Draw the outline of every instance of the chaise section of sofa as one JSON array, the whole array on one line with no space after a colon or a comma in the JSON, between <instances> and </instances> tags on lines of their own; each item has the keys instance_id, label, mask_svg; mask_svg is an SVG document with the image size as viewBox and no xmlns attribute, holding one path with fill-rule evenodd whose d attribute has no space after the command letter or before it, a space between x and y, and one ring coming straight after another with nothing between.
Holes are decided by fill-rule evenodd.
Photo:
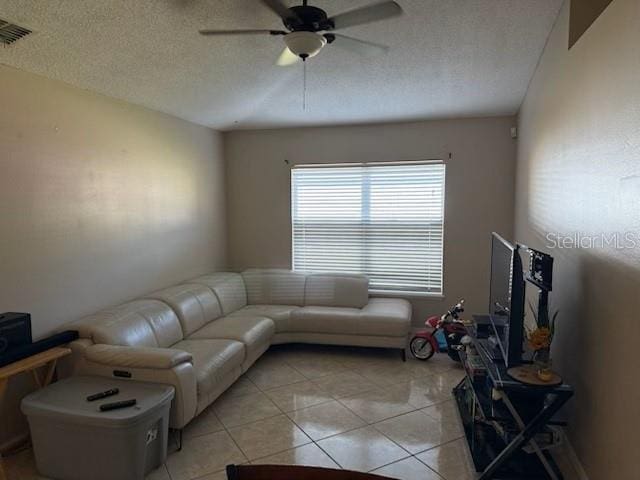
<instances>
[{"instance_id":1,"label":"chaise section of sofa","mask_svg":"<svg viewBox=\"0 0 640 480\"><path fill-rule=\"evenodd\" d=\"M75 323L73 327L79 331L80 339L72 344L77 373L126 378L172 385L177 389L170 420L171 428L181 428L216 399L273 344L294 342L396 348L404 350L410 329L411 307L407 300L392 298L369 298L367 278L361 275L333 274L315 274L273 269L248 269L241 274L224 272L210 274L149 294L144 298L98 312Z\"/></svg>"},{"instance_id":2,"label":"chaise section of sofa","mask_svg":"<svg viewBox=\"0 0 640 480\"><path fill-rule=\"evenodd\" d=\"M368 279L360 275L330 274L309 274L306 279L304 300L302 306L291 311L286 325L277 330L273 343L289 343L296 342L393 348L404 349L410 329L411 311L411 304L403 299L391 298L385 299L369 298L368 289Z\"/></svg>"}]
</instances>

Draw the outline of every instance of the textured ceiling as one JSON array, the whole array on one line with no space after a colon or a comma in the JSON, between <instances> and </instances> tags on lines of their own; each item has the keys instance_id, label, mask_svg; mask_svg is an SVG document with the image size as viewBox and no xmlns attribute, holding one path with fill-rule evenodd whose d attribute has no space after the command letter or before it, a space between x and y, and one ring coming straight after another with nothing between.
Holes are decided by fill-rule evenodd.
<instances>
[{"instance_id":1,"label":"textured ceiling","mask_svg":"<svg viewBox=\"0 0 640 480\"><path fill-rule=\"evenodd\" d=\"M388 55L364 59L330 44L307 64L307 108L302 107L303 72L301 65L285 68L273 65L284 45L281 37L201 37L196 30L204 28L281 28L280 19L255 0L0 0L0 17L33 29L35 33L0 51L0 62L219 129L249 128L377 122L467 116L514 114L518 109L562 0L398 0L406 15L385 22L345 29L341 33L390 45ZM317 0L309 2L332 14L367 4L374 0Z\"/></svg>"}]
</instances>

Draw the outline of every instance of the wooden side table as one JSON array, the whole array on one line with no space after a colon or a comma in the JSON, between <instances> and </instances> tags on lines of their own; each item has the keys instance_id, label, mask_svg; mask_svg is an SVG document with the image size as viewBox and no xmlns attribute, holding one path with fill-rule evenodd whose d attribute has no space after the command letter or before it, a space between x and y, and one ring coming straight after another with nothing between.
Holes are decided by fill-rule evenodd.
<instances>
[{"instance_id":1,"label":"wooden side table","mask_svg":"<svg viewBox=\"0 0 640 480\"><path fill-rule=\"evenodd\" d=\"M10 378L16 375L30 371L37 388L43 388L50 384L53 379L58 359L71 354L71 350L63 347L56 347L23 359L0 368L0 402L5 393ZM7 480L3 464L2 456L0 454L0 480ZM39 370L42 367L46 367L42 376Z\"/></svg>"}]
</instances>

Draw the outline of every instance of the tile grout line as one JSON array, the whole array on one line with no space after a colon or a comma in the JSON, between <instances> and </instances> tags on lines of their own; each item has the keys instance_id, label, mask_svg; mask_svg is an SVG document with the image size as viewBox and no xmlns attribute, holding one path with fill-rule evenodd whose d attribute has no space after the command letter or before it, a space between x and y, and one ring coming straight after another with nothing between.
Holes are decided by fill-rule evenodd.
<instances>
[{"instance_id":1,"label":"tile grout line","mask_svg":"<svg viewBox=\"0 0 640 480\"><path fill-rule=\"evenodd\" d=\"M246 454L240 447L220 418L219 418L217 413L213 410L213 414L223 427L223 430L231 440L238 450L245 458L249 463L250 461ZM199 477L194 478L189 480L196 480L199 478L225 471L226 469L226 465L225 468L217 471L207 473Z\"/></svg>"},{"instance_id":2,"label":"tile grout line","mask_svg":"<svg viewBox=\"0 0 640 480\"><path fill-rule=\"evenodd\" d=\"M215 411L212 411L212 413L221 425L224 430L219 430L215 432L211 432L191 438L196 438L200 436L208 435L214 433L225 432L231 440L238 450L245 458L249 462L248 458L244 452L237 443L233 437L229 432L226 427L222 422ZM226 471L226 465L225 468L206 473L202 475L195 477L191 477L187 480L196 480L201 479L207 476L216 474L222 472ZM173 478L169 471L170 479L173 480Z\"/></svg>"},{"instance_id":3,"label":"tile grout line","mask_svg":"<svg viewBox=\"0 0 640 480\"><path fill-rule=\"evenodd\" d=\"M315 441L304 432L304 430L293 421L286 412L285 412L271 399L266 391L263 390L248 377L246 378L262 393L280 410L280 414L268 417L260 420L266 420L270 418L274 418L278 416L283 415L293 423L309 440L309 442L290 449L287 449L272 453L263 457L257 458L259 459L250 460L247 454L237 443L231 434L226 428L226 427L222 422L215 411L213 412L216 417L234 443L240 451L246 458L249 463L253 463L254 461L291 450L310 444L315 444ZM305 381L295 382L289 385L291 385L304 382ZM248 425L256 422L251 422L243 425ZM283 385L280 387L289 386L287 385ZM304 376L300 371L299 373ZM273 387L276 388L281 388L279 387Z\"/></svg>"},{"instance_id":4,"label":"tile grout line","mask_svg":"<svg viewBox=\"0 0 640 480\"><path fill-rule=\"evenodd\" d=\"M464 433L462 436L449 440L446 441L441 444L431 447L416 453L415 455L419 455L424 453L450 444L460 440L464 438L465 437Z\"/></svg>"},{"instance_id":5,"label":"tile grout line","mask_svg":"<svg viewBox=\"0 0 640 480\"><path fill-rule=\"evenodd\" d=\"M428 469L444 480L446 480L444 476L443 476L428 465L423 462L416 456L418 454L411 454L411 455L387 464L381 466L367 472L368 473L374 473L378 470L386 467L406 460L410 458L413 458Z\"/></svg>"},{"instance_id":6,"label":"tile grout line","mask_svg":"<svg viewBox=\"0 0 640 480\"><path fill-rule=\"evenodd\" d=\"M321 445L319 445L314 439L314 444L329 458L341 469L344 470L344 467L334 458L330 455L331 454L324 449L323 449Z\"/></svg>"},{"instance_id":7,"label":"tile grout line","mask_svg":"<svg viewBox=\"0 0 640 480\"><path fill-rule=\"evenodd\" d=\"M260 460L283 453L299 448L310 445L314 443L315 443L311 438L307 436L309 440L309 442L304 443L297 446L276 451L264 456L262 456L252 460L249 460L249 463L253 464L253 462Z\"/></svg>"},{"instance_id":8,"label":"tile grout line","mask_svg":"<svg viewBox=\"0 0 640 480\"><path fill-rule=\"evenodd\" d=\"M211 412L220 424L223 430L205 433L191 437L193 438L223 431L227 434L239 451L249 463L275 455L313 444L317 447L340 468L345 468L318 444L317 442L363 428L371 427L409 455L407 456L376 468L371 471L414 457L414 458L441 477L440 473L418 459L416 455L458 440L459 438L453 439L415 454L409 452L374 426L379 423L450 401L451 399L443 400L424 407L416 407L410 404L412 410L370 423L361 417L341 401L350 397L368 393L378 389L388 388L412 382L410 380L384 385L375 382L359 373L356 367L349 367L337 361L346 370L336 373L310 378L285 359L281 361L306 379L287 384L264 389L257 385L249 376L244 373L245 379L261 393L278 409L281 413L231 427L226 426L222 421L215 410ZM309 442L292 448L288 448L250 461L248 456L242 449L230 433L229 429L237 428L261 421L277 417L282 415L289 420L308 438ZM364 423L365 425L327 436L316 441L307 434L302 427L291 418L290 414L332 402L336 401ZM301 383L309 381L324 393L326 392L332 399L300 409L287 412L274 402L269 395L268 391ZM324 389L314 381L326 377L348 372L356 373L374 386L370 389L345 396L337 397ZM417 380L431 376L441 375L452 369L446 369L441 372L433 373L423 376L417 376L413 379ZM221 469L190 479L196 480L225 470ZM165 462L163 466L170 479L174 480ZM240 395L236 397L245 397L256 393L255 391ZM424 412L421 412L435 420L438 420Z\"/></svg>"},{"instance_id":9,"label":"tile grout line","mask_svg":"<svg viewBox=\"0 0 640 480\"><path fill-rule=\"evenodd\" d=\"M215 417L223 428L223 430L231 440L238 450L243 456L247 462L251 463L251 461L246 453L240 446L230 432L228 428L219 417L214 408L212 412ZM226 465L225 468L211 472L206 473L203 475L189 479L190 480L196 480L203 477L226 471ZM281 412L277 415L270 416L260 420L266 420L270 418L274 418L284 413L278 406L269 399L269 400ZM260 393L266 394L247 376L246 380L253 384ZM255 422L248 422L248 423L235 426L229 428L234 428L247 425ZM253 393L249 393L244 395L238 395L238 397L251 395ZM169 473L171 480L173 479ZM215 431L210 433L216 433Z\"/></svg>"},{"instance_id":10,"label":"tile grout line","mask_svg":"<svg viewBox=\"0 0 640 480\"><path fill-rule=\"evenodd\" d=\"M312 439L299 427L302 432L309 440L310 442L299 445L295 447L286 449L271 453L263 457L251 460L248 455L237 443L229 431L228 431L225 426L225 430L234 443L243 454L246 458L249 463L253 463L255 460L259 460L261 458L266 458L270 456L275 455L307 445L314 443ZM286 418L290 420L295 424L295 422L289 418L287 414L281 410L281 413L277 415L271 416L245 424L237 426L231 428L236 428L242 426L246 426L257 422L274 418L284 415ZM277 409L279 407L276 405Z\"/></svg>"},{"instance_id":11,"label":"tile grout line","mask_svg":"<svg viewBox=\"0 0 640 480\"><path fill-rule=\"evenodd\" d=\"M342 397L344 398L336 399L340 404L346 408L352 413L362 420L368 425L373 425L392 419L411 413L418 411L423 413L433 420L437 421L439 420L425 412L422 412L425 409L435 406L448 402L453 400L449 399L444 400L422 407L417 407L409 403L406 404L412 408L411 410L378 420L374 422L369 422L365 419L361 417L347 405L343 403L343 399L350 397ZM361 392L364 394L371 392L370 390L366 392Z\"/></svg>"},{"instance_id":12,"label":"tile grout line","mask_svg":"<svg viewBox=\"0 0 640 480\"><path fill-rule=\"evenodd\" d=\"M284 415L306 435L310 442L299 445L298 446L277 451L256 459L250 460L248 456L237 443L229 431L219 419L218 419L224 429L214 432L210 432L196 436L196 437L224 431L228 434L230 438L249 463L275 455L296 449L310 444L314 444L321 450L334 462L341 468L345 468L322 447L318 442L361 429L365 428L372 427L383 436L407 453L408 457L403 457L387 464L375 468L374 470L406 459L410 457L414 457L427 467L433 470L430 466L420 460L417 455L436 448L443 446L461 439L463 437L458 437L418 452L412 453L407 450L374 426L377 424L409 413L413 413L420 410L415 410L411 412L408 412L384 419L375 423L370 424L354 413L355 416L365 422L365 425L346 430L317 440L310 437L299 424L286 413L282 413L277 415L271 416L245 424L239 425L237 427L249 425L260 421L269 419ZM221 472L225 469L215 471L207 473L203 475L189 480L196 480L205 476ZM170 478L172 478L169 471L167 469ZM441 475L436 471L437 475ZM235 426L230 428L237 428Z\"/></svg>"},{"instance_id":13,"label":"tile grout line","mask_svg":"<svg viewBox=\"0 0 640 480\"><path fill-rule=\"evenodd\" d=\"M412 405L413 410L389 417L385 418L373 423L369 423L346 405L341 402L340 399L336 399L342 406L346 408L358 418L365 422L365 425L327 436L317 440L313 439L314 443L337 464L344 468L341 464L319 445L318 442L360 429L369 427L373 427L380 434L408 454L407 456L376 468L369 471L370 472L407 459L413 457L422 464L441 478L445 478L441 474L420 460L417 455L452 442L459 440L461 436L415 453L410 452L403 447L398 443L376 427L377 424L411 413L420 412L435 421L440 421L422 410L451 401L453 399L448 399L423 407L416 407ZM294 424L304 431L302 427L295 422L295 420L291 419ZM314 406L298 410L297 411L305 410Z\"/></svg>"},{"instance_id":14,"label":"tile grout line","mask_svg":"<svg viewBox=\"0 0 640 480\"><path fill-rule=\"evenodd\" d=\"M351 412L358 418L364 422L365 422L365 425L327 436L317 440L313 439L312 440L321 450L339 466L344 469L344 467L324 449L322 447L318 442L341 435L365 428L372 427L379 433L401 449L409 455L390 463L376 468L381 468L387 465L389 465L413 456L414 455L382 432L375 428L375 424L370 424L365 420L360 417L354 412L345 405L339 402L342 406L346 408ZM290 420L299 428L304 431L302 427L296 423L294 419ZM385 421L389 419L385 419L381 421ZM401 414L397 416L405 415ZM408 413L413 413L411 412L405 412ZM392 418L397 418L395 417L389 417Z\"/></svg>"},{"instance_id":15,"label":"tile grout line","mask_svg":"<svg viewBox=\"0 0 640 480\"><path fill-rule=\"evenodd\" d=\"M222 422L222 420L218 417L216 412L214 410L214 413L218 419L225 429L226 432L238 449L244 456L246 458L247 462L251 463L248 454L242 449L226 426ZM280 409L276 404L272 402L273 404L281 413L277 415L271 416L257 421L259 421L277 417L284 413ZM256 422L249 422L249 423L233 427L231 428L235 428L243 426L248 425ZM260 389L256 384L256 388ZM263 393L265 392L260 392Z\"/></svg>"},{"instance_id":16,"label":"tile grout line","mask_svg":"<svg viewBox=\"0 0 640 480\"><path fill-rule=\"evenodd\" d=\"M426 466L433 471L439 476L445 480L448 480L445 475L438 471L433 467L420 459L416 456L427 452L451 444L464 438L464 435L455 439L450 440L441 444L417 453L414 455L417 460Z\"/></svg>"},{"instance_id":17,"label":"tile grout line","mask_svg":"<svg viewBox=\"0 0 640 480\"><path fill-rule=\"evenodd\" d=\"M379 469L392 465L399 462L404 461L408 459L413 457L413 455L408 452L408 456L403 457L386 464L379 466L367 471L366 473L372 473Z\"/></svg>"},{"instance_id":18,"label":"tile grout line","mask_svg":"<svg viewBox=\"0 0 640 480\"><path fill-rule=\"evenodd\" d=\"M321 401L320 403L315 404L307 406L302 408L291 410L285 412L284 411L285 415L290 416L292 413L323 405L336 401L335 399L331 398L330 399Z\"/></svg>"},{"instance_id":19,"label":"tile grout line","mask_svg":"<svg viewBox=\"0 0 640 480\"><path fill-rule=\"evenodd\" d=\"M340 435L364 428L371 427L402 449L407 450L377 428L376 425L411 413L420 412L435 421L439 420L422 411L427 408L451 401L453 400L449 399L423 407L416 407L412 406L412 410L395 415L370 423L337 399L332 399L325 402L300 409L286 412L276 405L275 406L280 409L280 413L249 422L228 427L221 421L215 412L213 412L223 428L235 442L228 429L233 429L250 425L250 424L278 417L284 415L290 420L314 443ZM334 401L337 402L360 420L364 422L364 425L345 430L316 440L310 437L304 430L291 416L291 414L327 404ZM459 439L460 437L412 454L406 451L413 456ZM219 430L214 432L208 432L190 437L195 438L223 431ZM294 449L299 447L295 447L279 451L261 458L266 458L266 457ZM237 445L241 452L246 456L246 453Z\"/></svg>"},{"instance_id":20,"label":"tile grout line","mask_svg":"<svg viewBox=\"0 0 640 480\"><path fill-rule=\"evenodd\" d=\"M333 395L327 392L333 399L332 401L336 401L350 412L359 419L365 423L365 425L357 427L356 428L341 432L322 438L317 441L308 436L302 427L294 421L287 412L283 412L297 428L299 428L311 441L314 444L323 452L337 465L341 468L344 469L342 465L325 450L318 443L318 441L324 440L329 438L356 430L361 428L365 428L373 425L368 422L364 419L359 416L354 412L347 406L342 403L339 398L334 397ZM343 364L342 366L345 367L345 372L351 372L355 373L360 376L364 379L372 383L374 386L373 388L364 392L360 392L352 394L357 395L361 393L369 392L379 388L383 388L382 386L374 382L358 373L355 368L351 368L347 367ZM285 360L283 362L287 365L292 368L299 373L314 385L322 390L323 390L319 385L314 382L314 379L309 378L303 373L298 370L294 366L290 364ZM390 439L389 440L395 444L404 451L410 453ZM263 393L268 396L268 394L256 385L259 391ZM293 411L288 413L292 413L296 411L304 410L308 408L312 408L315 406L311 406L303 409ZM289 385L291 385L303 382L295 382ZM385 438L389 438L388 437L380 432ZM286 452L293 449L287 449ZM332 376L330 374L325 376ZM316 378L322 378L321 376ZM267 458L268 456L262 457Z\"/></svg>"},{"instance_id":21,"label":"tile grout line","mask_svg":"<svg viewBox=\"0 0 640 480\"><path fill-rule=\"evenodd\" d=\"M318 444L318 441L323 440L326 438L329 438L333 436L343 434L341 433L347 433L346 431L317 440L310 437L313 443L333 461L337 465L342 469L344 469L341 464L326 451L322 447L322 446ZM304 432L304 430L293 418L289 417L292 422L295 425ZM347 431L352 431L363 427L358 427ZM307 408L313 408L312 406ZM303 410L305 409L300 409Z\"/></svg>"}]
</instances>

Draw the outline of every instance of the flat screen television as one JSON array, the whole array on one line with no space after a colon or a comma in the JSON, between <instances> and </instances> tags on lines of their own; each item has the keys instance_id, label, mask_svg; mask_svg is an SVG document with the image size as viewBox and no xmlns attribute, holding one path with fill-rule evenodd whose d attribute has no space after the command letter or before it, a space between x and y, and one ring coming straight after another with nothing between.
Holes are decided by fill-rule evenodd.
<instances>
[{"instance_id":1,"label":"flat screen television","mask_svg":"<svg viewBox=\"0 0 640 480\"><path fill-rule=\"evenodd\" d=\"M513 245L496 233L492 233L490 291L490 298L489 313L491 321L492 332L491 339L507 367L518 366L522 362L525 294L525 284L522 263L517 245Z\"/></svg>"}]
</instances>

